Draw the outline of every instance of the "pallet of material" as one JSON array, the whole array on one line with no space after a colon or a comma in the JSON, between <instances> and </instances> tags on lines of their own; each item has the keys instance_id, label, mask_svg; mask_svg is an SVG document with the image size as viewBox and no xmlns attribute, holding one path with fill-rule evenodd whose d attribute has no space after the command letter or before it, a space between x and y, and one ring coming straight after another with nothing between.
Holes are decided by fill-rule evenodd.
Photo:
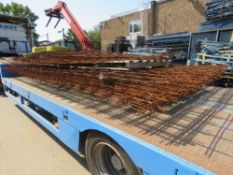
<instances>
[{"instance_id":1,"label":"pallet of material","mask_svg":"<svg viewBox=\"0 0 233 175\"><path fill-rule=\"evenodd\" d=\"M201 41L201 50L198 54L197 52L197 57L195 61L199 64L211 63L214 64L220 64L227 65L227 69L230 71L233 71L233 51L232 44L230 43L217 42L209 41L204 40L206 41Z\"/></svg>"},{"instance_id":2,"label":"pallet of material","mask_svg":"<svg viewBox=\"0 0 233 175\"><path fill-rule=\"evenodd\" d=\"M119 68L126 69L146 68L161 67L166 67L171 65L171 57L167 55L155 56L141 56L122 54L111 53L107 52L96 51L84 52L86 51L78 52L67 52L62 52L39 53L26 55L25 57L15 58L15 62L26 64L37 65L47 65L52 66L56 65L65 66L70 66L78 68L109 69L121 69Z\"/></svg>"}]
</instances>

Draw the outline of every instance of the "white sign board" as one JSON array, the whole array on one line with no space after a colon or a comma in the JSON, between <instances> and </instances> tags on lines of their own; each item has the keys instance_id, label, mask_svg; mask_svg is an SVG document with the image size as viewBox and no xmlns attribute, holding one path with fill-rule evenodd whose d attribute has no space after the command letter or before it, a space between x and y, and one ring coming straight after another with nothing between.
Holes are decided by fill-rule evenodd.
<instances>
[{"instance_id":1,"label":"white sign board","mask_svg":"<svg viewBox=\"0 0 233 175\"><path fill-rule=\"evenodd\" d=\"M4 23L0 22L0 37L8 38L9 40L22 41L26 41L27 39L26 32L25 28L20 25L17 25L8 23Z\"/></svg>"},{"instance_id":2,"label":"white sign board","mask_svg":"<svg viewBox=\"0 0 233 175\"><path fill-rule=\"evenodd\" d=\"M28 51L28 43L27 39L26 30L23 26L9 23L6 23L0 22L0 38L5 38L9 40L9 42L3 41L4 42L0 42L0 53L10 53L15 52L19 54L22 54Z\"/></svg>"}]
</instances>

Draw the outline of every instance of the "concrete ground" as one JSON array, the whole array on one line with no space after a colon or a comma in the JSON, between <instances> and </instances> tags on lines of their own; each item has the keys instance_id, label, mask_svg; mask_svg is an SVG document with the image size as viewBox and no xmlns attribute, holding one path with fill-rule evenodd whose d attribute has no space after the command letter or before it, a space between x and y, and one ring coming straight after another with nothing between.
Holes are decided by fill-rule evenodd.
<instances>
[{"instance_id":1,"label":"concrete ground","mask_svg":"<svg viewBox=\"0 0 233 175\"><path fill-rule=\"evenodd\" d=\"M3 175L45 175L89 175L91 174L87 171L85 161L78 157L38 125L19 109L15 105L13 101L9 98L0 96L0 174Z\"/></svg>"}]
</instances>

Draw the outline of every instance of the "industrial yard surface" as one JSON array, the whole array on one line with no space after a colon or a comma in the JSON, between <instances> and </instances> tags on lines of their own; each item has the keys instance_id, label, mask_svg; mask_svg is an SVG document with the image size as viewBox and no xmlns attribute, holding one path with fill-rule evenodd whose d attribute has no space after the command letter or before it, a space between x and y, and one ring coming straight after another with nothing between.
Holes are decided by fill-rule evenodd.
<instances>
[{"instance_id":1,"label":"industrial yard surface","mask_svg":"<svg viewBox=\"0 0 233 175\"><path fill-rule=\"evenodd\" d=\"M57 144L56 140L51 138L51 136L44 131L37 125L25 114L19 109L18 109L10 98L0 96L1 115L0 128L0 175L42 175L62 175L66 174L73 175L77 174L84 175L91 175L85 168L85 162L76 156L72 154L73 153L68 154L66 149L61 144Z\"/></svg>"}]
</instances>

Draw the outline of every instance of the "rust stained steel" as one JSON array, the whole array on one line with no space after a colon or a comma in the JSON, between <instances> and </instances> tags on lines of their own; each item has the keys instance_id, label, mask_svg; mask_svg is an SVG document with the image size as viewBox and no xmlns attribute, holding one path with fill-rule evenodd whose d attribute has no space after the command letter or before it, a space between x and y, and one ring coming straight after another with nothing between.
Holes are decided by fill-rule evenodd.
<instances>
[{"instance_id":1,"label":"rust stained steel","mask_svg":"<svg viewBox=\"0 0 233 175\"><path fill-rule=\"evenodd\" d=\"M208 84L217 79L224 73L224 66L218 65L205 65L193 67L181 66L166 68L160 68L148 70L129 70L125 71L119 70L88 70L54 67L30 65L10 65L8 69L23 76L38 80L57 87L61 87L72 90L75 90L79 92L109 100L110 102L122 105L127 105L137 110L144 111L158 111L165 112L164 106L179 102L183 98L193 94L203 87L204 85Z\"/></svg>"},{"instance_id":2,"label":"rust stained steel","mask_svg":"<svg viewBox=\"0 0 233 175\"><path fill-rule=\"evenodd\" d=\"M54 64L58 65L59 64L63 65L86 64L92 64L90 65L101 63L117 63L135 61L139 61L137 62L144 61L170 61L171 59L168 55L158 56L149 56L151 57L139 56L128 55L122 54L112 53L101 51L92 51L88 52L84 51L78 52L72 52L68 51L70 52L58 52L38 53L29 55L24 57L14 59L16 60L14 61L36 65L43 65Z\"/></svg>"}]
</instances>

